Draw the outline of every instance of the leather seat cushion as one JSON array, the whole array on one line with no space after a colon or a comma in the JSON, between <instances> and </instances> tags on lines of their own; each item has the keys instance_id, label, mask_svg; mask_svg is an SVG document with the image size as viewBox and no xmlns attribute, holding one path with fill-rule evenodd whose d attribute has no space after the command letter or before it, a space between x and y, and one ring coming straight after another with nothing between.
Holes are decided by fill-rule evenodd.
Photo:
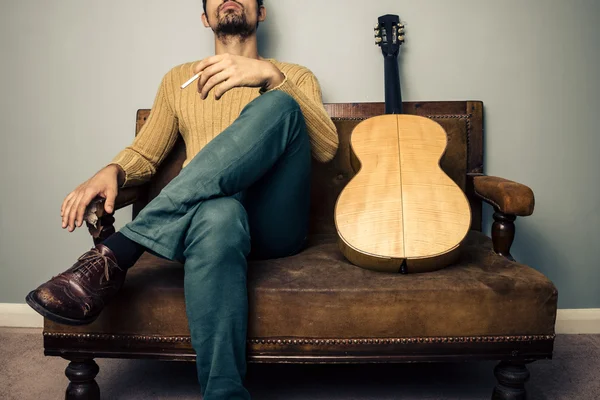
<instances>
[{"instance_id":1,"label":"leather seat cushion","mask_svg":"<svg viewBox=\"0 0 600 400\"><path fill-rule=\"evenodd\" d=\"M313 236L307 249L293 257L271 260L250 262L248 268L249 310L248 338L291 337L348 338L514 335L532 335L553 334L556 315L557 291L552 282L535 269L503 258L493 253L491 239L476 231L471 231L463 244L460 261L456 264L435 272L404 275L365 270L347 262L337 248L335 235L326 234ZM183 265L167 261L146 253L129 272L124 288L93 324L81 327L64 327L46 320L46 331L175 336L189 336L183 293Z\"/></svg>"}]
</instances>

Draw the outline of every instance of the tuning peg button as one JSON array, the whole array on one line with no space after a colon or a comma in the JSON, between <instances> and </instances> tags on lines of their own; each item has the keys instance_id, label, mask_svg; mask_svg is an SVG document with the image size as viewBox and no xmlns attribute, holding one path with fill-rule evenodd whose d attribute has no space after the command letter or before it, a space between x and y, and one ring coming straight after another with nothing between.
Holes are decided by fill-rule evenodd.
<instances>
[{"instance_id":1,"label":"tuning peg button","mask_svg":"<svg viewBox=\"0 0 600 400\"><path fill-rule=\"evenodd\" d=\"M382 42L382 38L380 37L376 37L375 39L375 43L378 44Z\"/></svg>"}]
</instances>

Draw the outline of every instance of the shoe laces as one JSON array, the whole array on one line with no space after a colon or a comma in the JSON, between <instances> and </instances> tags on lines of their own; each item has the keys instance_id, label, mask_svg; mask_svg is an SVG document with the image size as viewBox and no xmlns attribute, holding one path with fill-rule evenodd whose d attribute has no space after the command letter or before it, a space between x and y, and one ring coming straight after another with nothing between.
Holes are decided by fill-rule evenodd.
<instances>
[{"instance_id":1,"label":"shoe laces","mask_svg":"<svg viewBox=\"0 0 600 400\"><path fill-rule=\"evenodd\" d=\"M106 281L110 281L109 269L110 271L110 263L115 263L96 249L92 249L92 251L87 252L78 258L78 262L79 261L83 262L78 270L85 276L89 279L89 274L94 271L98 271L99 268L103 268Z\"/></svg>"}]
</instances>

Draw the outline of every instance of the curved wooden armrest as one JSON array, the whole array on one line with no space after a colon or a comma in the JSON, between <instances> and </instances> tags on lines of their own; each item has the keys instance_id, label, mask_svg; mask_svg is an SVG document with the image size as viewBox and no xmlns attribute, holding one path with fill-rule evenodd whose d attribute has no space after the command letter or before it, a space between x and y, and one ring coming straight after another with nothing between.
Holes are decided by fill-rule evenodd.
<instances>
[{"instance_id":1,"label":"curved wooden armrest","mask_svg":"<svg viewBox=\"0 0 600 400\"><path fill-rule=\"evenodd\" d=\"M90 202L86 209L84 218L89 231L93 238L96 244L102 242L111 235L115 233L113 213L107 214L104 208L105 199L101 197L97 197ZM120 189L115 200L115 211L121 209L134 203L145 195L146 191L146 185L130 187Z\"/></svg>"},{"instance_id":2,"label":"curved wooden armrest","mask_svg":"<svg viewBox=\"0 0 600 400\"><path fill-rule=\"evenodd\" d=\"M117 197L115 200L115 211L130 205L136 202L142 195L145 191L145 186L136 186L124 188L119 190Z\"/></svg>"},{"instance_id":3,"label":"curved wooden armrest","mask_svg":"<svg viewBox=\"0 0 600 400\"><path fill-rule=\"evenodd\" d=\"M494 220L492 227L492 238L494 251L498 254L512 261L515 261L510 252L515 235L515 226L514 222L517 216L528 216L533 213L535 201L533 191L525 185L501 178L475 173L467 174L472 180L474 191L476 195L493 206L496 211L493 216Z\"/></svg>"},{"instance_id":4,"label":"curved wooden armrest","mask_svg":"<svg viewBox=\"0 0 600 400\"><path fill-rule=\"evenodd\" d=\"M481 174L468 174L472 177L475 194L490 204L495 207L496 211L511 215L520 216L528 216L532 214L534 210L535 200L533 192L528 186L505 179L493 176L488 176Z\"/></svg>"}]
</instances>

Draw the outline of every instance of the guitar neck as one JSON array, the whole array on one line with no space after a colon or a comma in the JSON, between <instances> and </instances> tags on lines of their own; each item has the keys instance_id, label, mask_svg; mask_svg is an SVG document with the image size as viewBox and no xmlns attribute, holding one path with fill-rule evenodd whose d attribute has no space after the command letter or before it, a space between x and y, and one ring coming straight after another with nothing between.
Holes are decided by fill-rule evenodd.
<instances>
[{"instance_id":1,"label":"guitar neck","mask_svg":"<svg viewBox=\"0 0 600 400\"><path fill-rule=\"evenodd\" d=\"M392 55L384 56L385 64L385 114L403 114L402 105L402 100L399 73L399 69L397 57Z\"/></svg>"}]
</instances>

